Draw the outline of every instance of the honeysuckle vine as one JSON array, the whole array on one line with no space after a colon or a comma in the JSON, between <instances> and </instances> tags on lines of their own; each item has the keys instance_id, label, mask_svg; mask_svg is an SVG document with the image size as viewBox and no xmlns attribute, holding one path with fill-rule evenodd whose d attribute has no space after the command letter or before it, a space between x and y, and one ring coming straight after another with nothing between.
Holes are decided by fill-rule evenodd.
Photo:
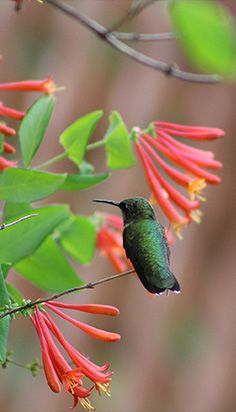
<instances>
[{"instance_id":1,"label":"honeysuckle vine","mask_svg":"<svg viewBox=\"0 0 236 412\"><path fill-rule=\"evenodd\" d=\"M30 317L39 338L42 353L43 367L49 387L56 393L63 389L74 397L74 408L78 403L88 410L94 409L90 400L94 388L99 394L103 391L110 397L111 373L108 369L108 363L99 366L86 358L68 342L49 314L50 310L95 338L109 342L121 339L118 333L104 331L70 317L58 308L73 309L75 305L69 305L62 302L55 302L59 297L79 291L91 289L96 286L135 273L131 263L127 258L122 245L122 234L123 226L121 217L96 211L93 216L88 217L71 213L67 205L52 205L45 207L32 207L31 203L47 197L59 190L80 190L101 182L109 177L109 173L98 175L94 174L94 167L85 160L87 152L101 148L106 151L106 164L109 171L132 168L140 157L151 190L150 197L152 201L156 200L179 237L181 226L186 226L192 221L200 222L200 214L196 212L204 198L202 192L207 183L214 184L220 183L220 178L204 169L221 169L221 163L215 160L212 152L196 148L188 143L192 140L204 141L224 137L224 131L218 128L185 126L160 121L152 122L144 131L136 126L129 133L120 113L112 112L109 119L109 127L101 139L90 142L95 129L103 114L101 110L94 111L78 119L62 132L58 140L65 151L33 168L31 165L45 135L56 101L54 94L57 88L51 78L41 81L32 81L4 84L7 90L25 91L33 88L45 94L34 103L21 120L19 131L20 146L24 168L9 166L0 175L0 199L5 201L3 217L7 221L0 226L0 292L2 297L0 312L0 325L3 329L4 348L0 348L0 355L3 365L7 358L6 346L9 323L17 313ZM119 273L85 284L76 273L60 248L68 255L82 264L91 263L96 250L110 262ZM9 271L13 266L20 274L33 282L37 286L49 291L59 288L59 292L48 297L32 301L23 299L17 290L5 281ZM78 172L73 174L47 172L47 168L63 159L68 159L78 167ZM110 310L106 305L87 304L87 311L96 306L96 310L108 315ZM57 347L55 340L62 346L73 363L72 366ZM172 242L171 230L165 229L168 242ZM87 387L84 382L84 377L89 379L93 386ZM167 181L165 174L172 179L177 188ZM186 190L189 199L180 192L182 187ZM185 139L188 144L180 142L178 138ZM133 151L134 147L137 151L137 160ZM81 310L82 305L77 305L77 310Z\"/></svg>"},{"instance_id":2,"label":"honeysuckle vine","mask_svg":"<svg viewBox=\"0 0 236 412\"><path fill-rule=\"evenodd\" d=\"M117 316L120 310L111 305L91 303L80 304L76 294L76 303L63 303L58 298L77 292L92 289L99 285L131 275L135 272L123 249L122 240L123 223L122 217L97 210L90 216L73 213L68 205L37 204L42 200L59 191L81 191L101 183L111 177L111 173L118 169L128 169L136 166L146 177L147 185L139 189L147 194L151 203L163 212L166 240L163 232L166 249L175 242L173 233L183 239L182 229L188 227L191 222L200 223L202 216L201 205L206 200L205 191L208 184L217 185L222 182L219 174L222 164L206 146L212 140L224 137L224 131L217 127L184 125L160 120L151 121L144 130L140 128L138 118L135 125L129 132L120 114L114 110L110 115L107 129L103 136L92 140L97 125L103 115L102 110L97 110L80 117L61 131L58 139L63 151L37 165L35 157L46 134L56 102L55 92L62 89L57 87L51 76L41 80L28 80L0 83L0 91L19 92L39 92L40 96L27 111L9 107L0 101L0 117L8 122L0 121L0 199L4 204L0 229L0 360L3 366L11 361L7 349L7 341L10 322L19 314L28 317L39 339L44 373L50 389L58 394L62 388L73 397L73 408L78 404L88 410L94 410L90 397L93 392L110 396L110 386L113 372L107 359L99 365L83 355L78 348L71 344L57 325L56 319L60 318L93 338L107 342L118 342L121 334L97 328L67 314L71 310L76 314L83 312L95 315ZM137 62L171 77L196 83L218 83L222 78L217 74L207 74L184 72L176 66L147 56L124 42L166 41L177 38L182 41L187 33L183 30L161 33L121 32L119 28L153 4L154 0L135 2L124 16L108 28L61 0L43 0L41 7L52 6L76 21L119 52ZM106 259L118 273L93 281L85 283L74 268L73 263L78 262L81 267L92 263L95 253ZM48 292L49 296L31 301L22 297L20 292L8 280L8 273L12 269L42 290ZM106 157L105 172L96 174L95 167L86 159L90 150L104 149ZM56 170L57 162L67 159L74 165L74 173L50 173L51 164ZM213 26L220 30L225 26L221 20L222 14L213 14ZM38 365L36 361L23 367L34 373ZM16 10L23 12L23 0L14 0ZM18 150L6 140L19 137ZM174 17L178 20L179 6L183 1L171 2L178 10ZM13 118L19 122L18 130L9 124ZM218 72L209 63L209 73ZM193 2L185 2L186 7L192 7ZM14 154L17 160L7 159ZM22 166L17 166L20 157ZM201 12L205 19L205 8ZM204 54L207 62L208 52Z\"/></svg>"}]
</instances>

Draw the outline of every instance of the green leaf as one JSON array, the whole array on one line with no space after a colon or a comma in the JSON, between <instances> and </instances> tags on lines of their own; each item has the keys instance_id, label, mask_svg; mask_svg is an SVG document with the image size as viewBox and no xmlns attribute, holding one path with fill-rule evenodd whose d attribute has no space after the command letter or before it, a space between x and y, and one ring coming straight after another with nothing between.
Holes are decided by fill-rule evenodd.
<instances>
[{"instance_id":1,"label":"green leaf","mask_svg":"<svg viewBox=\"0 0 236 412\"><path fill-rule=\"evenodd\" d=\"M44 95L37 100L31 107L22 121L19 130L19 135L22 154L23 160L25 165L29 166L42 141L45 134L53 111L55 104L55 97L52 95Z\"/></svg>"},{"instance_id":2,"label":"green leaf","mask_svg":"<svg viewBox=\"0 0 236 412\"><path fill-rule=\"evenodd\" d=\"M231 76L236 74L236 27L235 22L226 8L217 2L193 0L176 0L172 1L171 14L176 30L182 34L180 40L188 57L195 65L201 69L219 73L219 74Z\"/></svg>"},{"instance_id":3,"label":"green leaf","mask_svg":"<svg viewBox=\"0 0 236 412\"><path fill-rule=\"evenodd\" d=\"M0 199L12 202L32 202L41 199L45 198L57 191L66 179L66 174L60 174L46 173L34 170L21 169L17 168L8 168L3 171L0 176Z\"/></svg>"},{"instance_id":4,"label":"green leaf","mask_svg":"<svg viewBox=\"0 0 236 412\"><path fill-rule=\"evenodd\" d=\"M9 304L10 302L9 295L7 290L6 285L2 271L2 268L0 264L0 309L1 311L4 307L4 306Z\"/></svg>"},{"instance_id":5,"label":"green leaf","mask_svg":"<svg viewBox=\"0 0 236 412\"><path fill-rule=\"evenodd\" d=\"M21 203L9 202L5 202L3 213L3 221L12 220L13 220L18 216L21 214L27 215L33 213L34 210L32 206L28 203Z\"/></svg>"},{"instance_id":6,"label":"green leaf","mask_svg":"<svg viewBox=\"0 0 236 412\"><path fill-rule=\"evenodd\" d=\"M103 111L94 111L80 118L72 124L66 129L63 132L60 137L60 142L65 149L68 156L75 164L79 166L84 157L86 147L98 122L103 115Z\"/></svg>"},{"instance_id":7,"label":"green leaf","mask_svg":"<svg viewBox=\"0 0 236 412\"><path fill-rule=\"evenodd\" d=\"M25 278L29 280L38 287L46 291L53 292L59 292L69 288L79 286L83 284L82 280L78 276L67 260L58 246L50 236L43 243L32 255L21 261L15 266L16 270Z\"/></svg>"},{"instance_id":8,"label":"green leaf","mask_svg":"<svg viewBox=\"0 0 236 412\"><path fill-rule=\"evenodd\" d=\"M96 236L96 227L92 221L88 218L84 216L77 216L71 218L69 222L66 222L60 229L59 227L60 232L59 241L62 246L70 255L81 263L86 264L90 263L93 257L95 252Z\"/></svg>"},{"instance_id":9,"label":"green leaf","mask_svg":"<svg viewBox=\"0 0 236 412\"><path fill-rule=\"evenodd\" d=\"M7 345L7 339L9 330L10 318L9 316L6 317L0 320L0 362L3 363L6 361ZM9 295L7 290L5 281L2 274L1 265L0 266L0 307L3 308L10 303Z\"/></svg>"},{"instance_id":10,"label":"green leaf","mask_svg":"<svg viewBox=\"0 0 236 412\"><path fill-rule=\"evenodd\" d=\"M9 330L10 323L10 319L8 316L0 320L0 362L2 363L6 362L7 350L7 341Z\"/></svg>"},{"instance_id":11,"label":"green leaf","mask_svg":"<svg viewBox=\"0 0 236 412\"><path fill-rule=\"evenodd\" d=\"M2 134L0 134L0 152L1 154L4 150L4 135Z\"/></svg>"},{"instance_id":12,"label":"green leaf","mask_svg":"<svg viewBox=\"0 0 236 412\"><path fill-rule=\"evenodd\" d=\"M33 210L40 215L30 219L26 220L16 225L0 231L0 262L8 262L14 264L32 253L36 250L46 237L48 237L58 225L65 221L70 215L69 210L67 206L50 206ZM21 217L22 215L16 216Z\"/></svg>"},{"instance_id":13,"label":"green leaf","mask_svg":"<svg viewBox=\"0 0 236 412\"><path fill-rule=\"evenodd\" d=\"M93 165L88 162L84 160L82 160L79 167L81 175L82 174L87 174L91 175L94 171L95 169Z\"/></svg>"},{"instance_id":14,"label":"green leaf","mask_svg":"<svg viewBox=\"0 0 236 412\"><path fill-rule=\"evenodd\" d=\"M132 147L131 142L126 126L123 121L119 113L113 111L110 117L110 125L108 130L105 136L105 147L107 158L107 164L110 169L117 169L128 168L132 167L135 163L135 158L132 151Z\"/></svg>"},{"instance_id":15,"label":"green leaf","mask_svg":"<svg viewBox=\"0 0 236 412\"><path fill-rule=\"evenodd\" d=\"M97 174L93 175L85 174L68 174L66 179L62 186L61 186L60 190L65 191L78 191L80 190L89 188L98 184L102 182L108 178L109 177L109 173L106 173L102 174Z\"/></svg>"},{"instance_id":16,"label":"green leaf","mask_svg":"<svg viewBox=\"0 0 236 412\"><path fill-rule=\"evenodd\" d=\"M23 299L24 299L20 292L11 284L10 283L6 283L7 290L11 299L15 304L16 302L18 306L22 305Z\"/></svg>"},{"instance_id":17,"label":"green leaf","mask_svg":"<svg viewBox=\"0 0 236 412\"><path fill-rule=\"evenodd\" d=\"M2 274L4 279L6 279L6 278L11 267L11 264L9 263L2 263L0 266L1 266Z\"/></svg>"}]
</instances>

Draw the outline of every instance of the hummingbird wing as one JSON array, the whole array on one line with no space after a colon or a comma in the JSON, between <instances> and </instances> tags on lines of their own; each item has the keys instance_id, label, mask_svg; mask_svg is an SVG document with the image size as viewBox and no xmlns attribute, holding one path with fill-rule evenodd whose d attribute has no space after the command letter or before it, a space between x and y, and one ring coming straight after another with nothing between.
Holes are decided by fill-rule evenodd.
<instances>
[{"instance_id":1,"label":"hummingbird wing","mask_svg":"<svg viewBox=\"0 0 236 412\"><path fill-rule=\"evenodd\" d=\"M168 289L175 291L179 290L179 286L174 276L171 272L168 265L169 255L169 249L164 229L158 222L148 221L149 220L126 225L123 234L123 245L125 249L127 258L131 260L136 272L144 286L149 292L158 294Z\"/></svg>"},{"instance_id":2,"label":"hummingbird wing","mask_svg":"<svg viewBox=\"0 0 236 412\"><path fill-rule=\"evenodd\" d=\"M170 250L168 242L165 231L165 229L158 221L157 224L158 230L162 237L164 245L165 245L167 261L168 261L168 264L170 264Z\"/></svg>"}]
</instances>

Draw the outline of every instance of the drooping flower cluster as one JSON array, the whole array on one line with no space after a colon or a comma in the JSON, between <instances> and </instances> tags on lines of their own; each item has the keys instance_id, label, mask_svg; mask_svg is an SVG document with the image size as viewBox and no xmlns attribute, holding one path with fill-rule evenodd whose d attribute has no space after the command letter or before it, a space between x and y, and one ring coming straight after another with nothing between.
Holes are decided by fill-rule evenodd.
<instances>
[{"instance_id":1,"label":"drooping flower cluster","mask_svg":"<svg viewBox=\"0 0 236 412\"><path fill-rule=\"evenodd\" d=\"M31 319L39 337L42 353L42 358L44 370L48 385L53 391L57 393L61 391L61 385L63 385L65 391L71 394L74 399L74 408L79 402L86 410L94 410L88 398L95 388L99 394L103 391L110 397L110 387L112 376L112 372L108 371L110 364L106 363L101 366L97 365L83 355L65 339L62 333L50 315L45 309L45 307L91 336L97 339L109 342L120 341L120 334L105 331L79 321L69 316L58 308L68 309L95 314L115 316L119 314L119 310L113 306L93 304L80 305L72 304L66 304L59 302L50 301L42 308L36 307L33 315ZM73 366L64 357L56 345L55 340L63 347L72 362ZM83 381L86 376L92 383L92 387L86 388Z\"/></svg>"},{"instance_id":2,"label":"drooping flower cluster","mask_svg":"<svg viewBox=\"0 0 236 412\"><path fill-rule=\"evenodd\" d=\"M217 184L221 182L220 177L208 171L208 169L221 169L222 163L214 159L214 153L200 149L179 141L179 138L185 138L188 142L193 139L199 141L216 139L224 136L224 131L220 129L202 127L186 126L164 122L155 122L153 125L153 133L147 133L136 128L134 132L135 134L136 148L138 155L141 160L152 194L152 200L155 200L161 208L173 226L178 236L181 237L181 228L193 221L200 223L201 212L199 210L201 201L205 200L202 194L202 190L209 184ZM184 196L179 189L172 185L171 181L186 189L189 197ZM166 174L167 178L162 173Z\"/></svg>"},{"instance_id":3,"label":"drooping flower cluster","mask_svg":"<svg viewBox=\"0 0 236 412\"><path fill-rule=\"evenodd\" d=\"M44 80L21 81L17 82L4 83L0 83L0 91L29 91L33 92L36 91L48 94L51 94L57 90L56 86L51 78L48 78ZM14 128L10 127L4 122L0 121L0 141L2 145L2 151L9 154L14 154L16 151L14 147L10 144L4 141L5 137L11 137L16 135L16 131ZM0 117L8 119L15 119L21 121L24 117L26 113L25 111L20 111L4 105L4 103L0 101ZM2 156L0 156L0 171L10 167L15 167L18 162L9 160Z\"/></svg>"},{"instance_id":4,"label":"drooping flower cluster","mask_svg":"<svg viewBox=\"0 0 236 412\"><path fill-rule=\"evenodd\" d=\"M128 269L131 265L129 261L127 260L124 248L123 247L122 233L123 227L123 220L121 217L111 214L105 214L101 216L102 224L101 224L97 233L96 246L99 251L108 258L111 263L118 272L122 272Z\"/></svg>"}]
</instances>

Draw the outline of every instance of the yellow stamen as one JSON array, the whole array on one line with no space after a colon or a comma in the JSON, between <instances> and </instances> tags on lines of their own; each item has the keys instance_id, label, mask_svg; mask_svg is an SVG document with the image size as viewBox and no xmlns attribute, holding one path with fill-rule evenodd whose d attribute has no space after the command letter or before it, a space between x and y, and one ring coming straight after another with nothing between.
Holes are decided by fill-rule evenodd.
<instances>
[{"instance_id":1,"label":"yellow stamen","mask_svg":"<svg viewBox=\"0 0 236 412\"><path fill-rule=\"evenodd\" d=\"M196 210L192 210L190 214L191 218L195 223L200 224L202 219L203 213L198 209Z\"/></svg>"},{"instance_id":2,"label":"yellow stamen","mask_svg":"<svg viewBox=\"0 0 236 412\"><path fill-rule=\"evenodd\" d=\"M149 199L149 203L153 206L157 203L156 198L155 200L154 196L151 196Z\"/></svg>"},{"instance_id":3,"label":"yellow stamen","mask_svg":"<svg viewBox=\"0 0 236 412\"><path fill-rule=\"evenodd\" d=\"M78 386L78 382L77 382L71 378L69 379L68 380L68 385L69 383L70 390L73 396L74 392L74 388Z\"/></svg>"},{"instance_id":4,"label":"yellow stamen","mask_svg":"<svg viewBox=\"0 0 236 412\"><path fill-rule=\"evenodd\" d=\"M178 237L179 240L183 240L182 230L188 223L188 219L185 219L181 222L175 222L173 223L173 227L177 237Z\"/></svg>"},{"instance_id":5,"label":"yellow stamen","mask_svg":"<svg viewBox=\"0 0 236 412\"><path fill-rule=\"evenodd\" d=\"M66 88L63 86L58 86L51 80L49 80L44 86L44 87L47 91L47 93L51 95L51 94L55 94L53 93L60 91L62 91Z\"/></svg>"},{"instance_id":6,"label":"yellow stamen","mask_svg":"<svg viewBox=\"0 0 236 412\"><path fill-rule=\"evenodd\" d=\"M207 185L205 180L206 179L198 178L191 181L188 186L188 191L190 195L191 200L194 200L196 196L199 200L203 201L206 201L206 198L202 195L202 191Z\"/></svg>"},{"instance_id":7,"label":"yellow stamen","mask_svg":"<svg viewBox=\"0 0 236 412\"><path fill-rule=\"evenodd\" d=\"M92 406L92 405L88 398L79 398L79 401L83 408L89 411L94 410L96 409Z\"/></svg>"},{"instance_id":8,"label":"yellow stamen","mask_svg":"<svg viewBox=\"0 0 236 412\"><path fill-rule=\"evenodd\" d=\"M101 390L109 397L111 397L110 388L110 384L109 382L104 384L103 385L99 383L96 384L99 388Z\"/></svg>"}]
</instances>

